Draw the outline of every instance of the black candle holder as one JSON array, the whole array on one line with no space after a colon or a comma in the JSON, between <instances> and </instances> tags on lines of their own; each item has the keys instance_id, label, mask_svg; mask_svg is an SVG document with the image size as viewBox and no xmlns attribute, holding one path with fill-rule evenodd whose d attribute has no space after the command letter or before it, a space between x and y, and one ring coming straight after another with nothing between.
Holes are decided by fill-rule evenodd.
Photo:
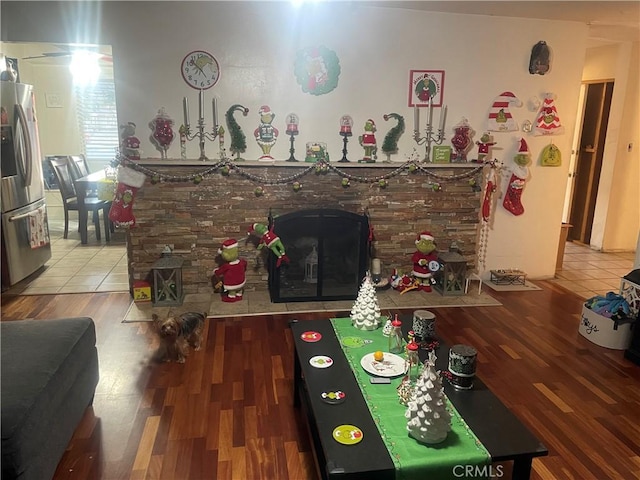
<instances>
[{"instance_id":1,"label":"black candle holder","mask_svg":"<svg viewBox=\"0 0 640 480\"><path fill-rule=\"evenodd\" d=\"M295 150L294 147L295 136L298 134L298 130L291 131L293 130L287 130L286 132L290 137L290 147L289 151L290 153L290 157L285 161L292 162L298 162L294 155Z\"/></svg>"},{"instance_id":2,"label":"black candle holder","mask_svg":"<svg viewBox=\"0 0 640 480\"><path fill-rule=\"evenodd\" d=\"M352 132L340 132L340 135L343 136L343 147L342 152L343 156L342 157L339 161L339 163L343 163L350 162L347 158L347 149L348 137L352 136Z\"/></svg>"}]
</instances>

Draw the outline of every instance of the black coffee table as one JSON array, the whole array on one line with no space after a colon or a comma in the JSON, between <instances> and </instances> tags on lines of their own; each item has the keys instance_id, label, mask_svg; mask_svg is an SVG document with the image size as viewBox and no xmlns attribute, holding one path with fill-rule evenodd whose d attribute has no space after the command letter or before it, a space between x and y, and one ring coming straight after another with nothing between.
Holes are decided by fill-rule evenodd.
<instances>
[{"instance_id":1,"label":"black coffee table","mask_svg":"<svg viewBox=\"0 0 640 480\"><path fill-rule=\"evenodd\" d=\"M302 406L306 414L313 443L319 472L323 480L333 479L352 480L395 480L395 466L379 433L348 362L336 337L331 322L327 320L295 321L291 323L294 342L294 406ZM529 479L533 457L548 455L548 450L488 388L480 379L476 376L473 389L466 391L457 390L444 379L443 384L446 395L468 425L490 454L492 462L513 461L512 479L517 480ZM356 445L346 446L340 444L333 439L333 428L343 424L357 425L364 433L363 440ZM321 392L339 389L347 393L346 401L339 405L326 404L321 397ZM331 368L321 369L312 367L308 360L315 355L327 355L335 361ZM446 370L448 361L448 347L441 340L437 355L436 369ZM315 343L302 341L301 334L307 331L316 331L323 335L322 341ZM401 317L404 326L411 324L411 316ZM421 350L421 360L425 360L427 353Z\"/></svg>"}]
</instances>

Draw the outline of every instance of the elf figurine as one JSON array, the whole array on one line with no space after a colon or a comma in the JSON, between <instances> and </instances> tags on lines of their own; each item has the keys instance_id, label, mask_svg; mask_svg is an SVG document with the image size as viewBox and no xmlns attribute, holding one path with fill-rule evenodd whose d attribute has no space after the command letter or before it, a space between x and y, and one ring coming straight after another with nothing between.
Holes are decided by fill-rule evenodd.
<instances>
[{"instance_id":1,"label":"elf figurine","mask_svg":"<svg viewBox=\"0 0 640 480\"><path fill-rule=\"evenodd\" d=\"M503 202L504 208L514 215L517 216L524 214L524 207L521 200L523 190L528 174L528 166L531 161L531 155L529 151L527 143L524 138L521 137L518 152L513 159L516 165L512 173Z\"/></svg>"},{"instance_id":2,"label":"elf figurine","mask_svg":"<svg viewBox=\"0 0 640 480\"><path fill-rule=\"evenodd\" d=\"M224 241L221 247L218 251L225 263L213 270L213 275L222 279L223 284L222 297L222 302L232 303L242 300L247 264L246 260L238 258L238 242L234 239L229 239Z\"/></svg>"},{"instance_id":3,"label":"elf figurine","mask_svg":"<svg viewBox=\"0 0 640 480\"><path fill-rule=\"evenodd\" d=\"M417 251L412 255L413 269L412 274L418 284L418 289L422 290L426 292L431 292L431 285L433 273L439 269L439 265L435 242L433 237L430 232L424 231L418 235L415 241Z\"/></svg>"},{"instance_id":4,"label":"elf figurine","mask_svg":"<svg viewBox=\"0 0 640 480\"><path fill-rule=\"evenodd\" d=\"M259 251L265 246L269 248L277 257L276 268L280 267L283 262L289 263L289 259L285 251L284 245L278 236L270 229L265 224L255 223L248 229L248 235L260 237L260 241L257 247Z\"/></svg>"},{"instance_id":5,"label":"elf figurine","mask_svg":"<svg viewBox=\"0 0 640 480\"><path fill-rule=\"evenodd\" d=\"M360 145L364 148L365 153L363 158L358 163L375 163L377 156L377 148L375 134L376 130L377 130L374 122L372 119L368 119L365 124L364 129L364 134L359 137L359 141Z\"/></svg>"}]
</instances>

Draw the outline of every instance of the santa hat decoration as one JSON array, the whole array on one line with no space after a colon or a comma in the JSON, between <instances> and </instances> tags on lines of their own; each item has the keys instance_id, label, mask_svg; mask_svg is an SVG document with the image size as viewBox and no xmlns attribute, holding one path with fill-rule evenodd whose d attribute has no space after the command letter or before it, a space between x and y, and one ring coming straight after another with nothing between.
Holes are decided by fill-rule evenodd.
<instances>
[{"instance_id":1,"label":"santa hat decoration","mask_svg":"<svg viewBox=\"0 0 640 480\"><path fill-rule=\"evenodd\" d=\"M523 138L520 139L520 144L518 152L520 154L527 154L531 153L529 151L528 145L525 139Z\"/></svg>"},{"instance_id":2,"label":"santa hat decoration","mask_svg":"<svg viewBox=\"0 0 640 480\"><path fill-rule=\"evenodd\" d=\"M544 135L556 135L564 133L564 128L561 124L555 104L556 95L552 93L547 93L540 108L536 121L534 132L535 136Z\"/></svg>"},{"instance_id":3,"label":"santa hat decoration","mask_svg":"<svg viewBox=\"0 0 640 480\"><path fill-rule=\"evenodd\" d=\"M514 106L518 107L522 106L522 101L517 98L512 92L506 91L497 96L494 101L491 108L488 119L488 131L517 131L518 127L509 110L509 107Z\"/></svg>"},{"instance_id":4,"label":"santa hat decoration","mask_svg":"<svg viewBox=\"0 0 640 480\"><path fill-rule=\"evenodd\" d=\"M258 113L262 116L262 115L266 115L271 114L271 110L269 106L265 105L261 106Z\"/></svg>"},{"instance_id":5,"label":"santa hat decoration","mask_svg":"<svg viewBox=\"0 0 640 480\"><path fill-rule=\"evenodd\" d=\"M434 239L430 232L424 231L426 232L421 232L421 233L417 235L415 242L416 244L420 242L422 240L428 240L433 241Z\"/></svg>"},{"instance_id":6,"label":"santa hat decoration","mask_svg":"<svg viewBox=\"0 0 640 480\"><path fill-rule=\"evenodd\" d=\"M228 239L223 242L221 247L218 251L219 255L224 250L226 250L239 247L238 246L238 244L237 240L233 239Z\"/></svg>"}]
</instances>

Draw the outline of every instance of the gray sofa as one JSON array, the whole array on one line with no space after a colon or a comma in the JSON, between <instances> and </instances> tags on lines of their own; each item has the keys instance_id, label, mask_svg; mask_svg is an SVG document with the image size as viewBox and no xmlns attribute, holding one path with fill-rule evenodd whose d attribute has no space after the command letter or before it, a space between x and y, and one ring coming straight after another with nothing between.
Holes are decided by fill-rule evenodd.
<instances>
[{"instance_id":1,"label":"gray sofa","mask_svg":"<svg viewBox=\"0 0 640 480\"><path fill-rule=\"evenodd\" d=\"M96 345L95 325L90 317L64 319L4 321L0 322L1 358L1 416L2 480L39 480L51 479L68 444L86 409L92 402L98 380L98 359Z\"/></svg>"}]
</instances>

